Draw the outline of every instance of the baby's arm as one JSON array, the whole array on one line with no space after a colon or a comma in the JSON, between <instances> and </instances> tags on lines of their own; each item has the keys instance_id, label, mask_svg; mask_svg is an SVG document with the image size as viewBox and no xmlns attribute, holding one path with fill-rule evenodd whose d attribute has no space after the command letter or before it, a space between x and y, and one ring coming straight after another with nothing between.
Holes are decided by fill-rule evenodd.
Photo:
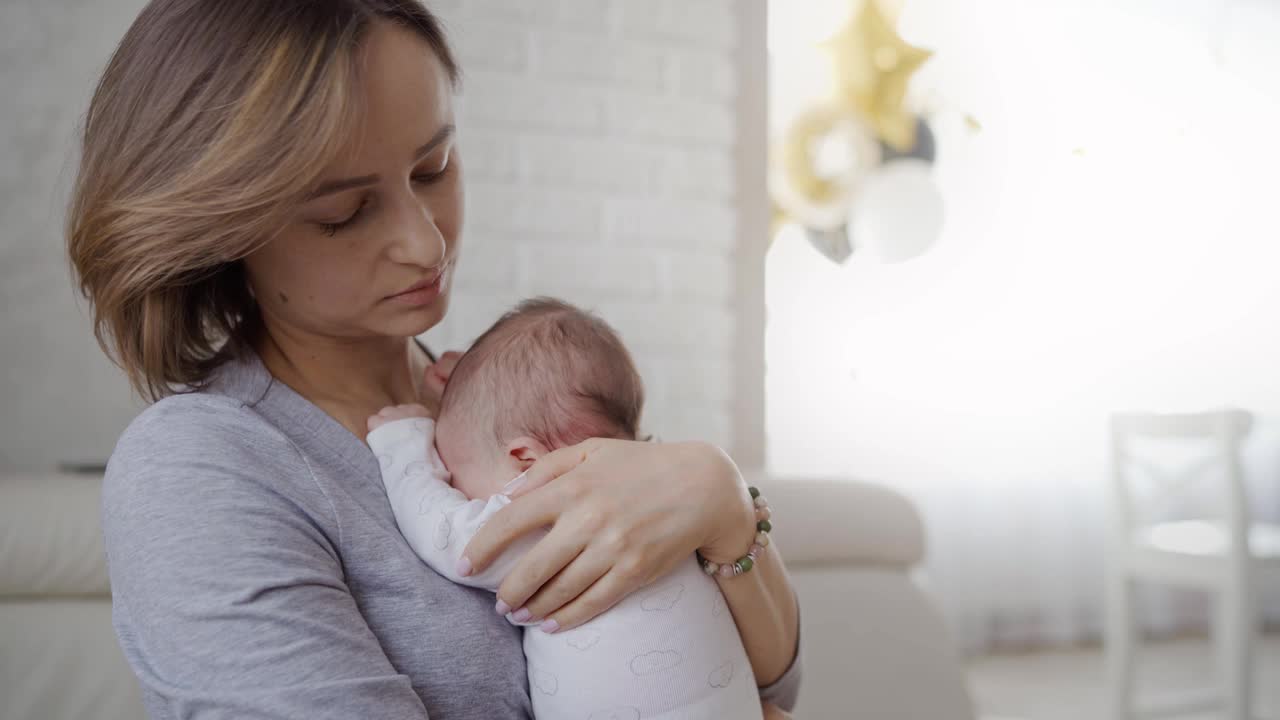
<instances>
[{"instance_id":1,"label":"baby's arm","mask_svg":"<svg viewBox=\"0 0 1280 720\"><path fill-rule=\"evenodd\" d=\"M437 573L456 583L495 591L507 573L531 543L516 543L494 564L483 571L464 577L457 573L457 564L467 543L487 520L511 501L505 495L496 495L487 500L470 500L449 484L449 476L434 447L434 421L424 416L397 420L379 426L368 435L368 442L378 460L384 485L399 529L417 555Z\"/></svg>"}]
</instances>

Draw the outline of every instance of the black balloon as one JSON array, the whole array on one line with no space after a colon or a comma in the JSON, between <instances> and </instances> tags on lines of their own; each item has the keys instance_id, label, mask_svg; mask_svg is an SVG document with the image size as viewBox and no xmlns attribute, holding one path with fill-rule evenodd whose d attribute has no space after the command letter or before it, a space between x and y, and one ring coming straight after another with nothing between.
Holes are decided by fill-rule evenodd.
<instances>
[{"instance_id":1,"label":"black balloon","mask_svg":"<svg viewBox=\"0 0 1280 720\"><path fill-rule=\"evenodd\" d=\"M923 117L917 117L915 145L907 150L899 150L882 141L878 141L882 152L882 162L886 163L905 158L915 158L930 164L934 162L936 155L936 145L935 138L929 125Z\"/></svg>"},{"instance_id":2,"label":"black balloon","mask_svg":"<svg viewBox=\"0 0 1280 720\"><path fill-rule=\"evenodd\" d=\"M812 228L805 228L806 235L811 245L825 257L838 264L843 264L853 253L854 249L850 241L847 226L842 226L833 230L827 230Z\"/></svg>"}]
</instances>

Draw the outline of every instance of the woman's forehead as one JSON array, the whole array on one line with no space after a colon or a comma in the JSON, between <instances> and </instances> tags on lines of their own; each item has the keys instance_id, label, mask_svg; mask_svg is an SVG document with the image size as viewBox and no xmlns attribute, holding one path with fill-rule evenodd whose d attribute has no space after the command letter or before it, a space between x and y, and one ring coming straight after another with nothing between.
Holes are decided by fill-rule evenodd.
<instances>
[{"instance_id":1,"label":"woman's forehead","mask_svg":"<svg viewBox=\"0 0 1280 720\"><path fill-rule=\"evenodd\" d=\"M413 152L454 122L453 88L443 64L425 41L413 32L389 22L377 22L360 48L357 66L358 120L341 164L379 162L383 159L405 162L412 158Z\"/></svg>"}]
</instances>

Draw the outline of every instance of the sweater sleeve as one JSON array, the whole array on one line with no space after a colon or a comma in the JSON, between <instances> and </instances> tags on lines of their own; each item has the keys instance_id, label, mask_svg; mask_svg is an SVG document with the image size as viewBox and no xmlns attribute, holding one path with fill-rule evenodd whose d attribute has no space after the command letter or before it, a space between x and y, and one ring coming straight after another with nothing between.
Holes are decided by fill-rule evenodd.
<instances>
[{"instance_id":1,"label":"sweater sleeve","mask_svg":"<svg viewBox=\"0 0 1280 720\"><path fill-rule=\"evenodd\" d=\"M771 684L760 689L760 696L762 700L771 702L783 710L790 711L794 710L799 694L802 677L801 640L798 636L795 655L790 666L783 675Z\"/></svg>"},{"instance_id":2,"label":"sweater sleeve","mask_svg":"<svg viewBox=\"0 0 1280 720\"><path fill-rule=\"evenodd\" d=\"M318 720L366 717L425 720L427 712L407 677L394 669L347 588L335 542L332 509L294 446L274 428L234 402L179 395L152 406L132 424L115 449L105 477L102 512L117 631L130 665L149 692L148 705L151 716L205 720L304 717Z\"/></svg>"}]
</instances>

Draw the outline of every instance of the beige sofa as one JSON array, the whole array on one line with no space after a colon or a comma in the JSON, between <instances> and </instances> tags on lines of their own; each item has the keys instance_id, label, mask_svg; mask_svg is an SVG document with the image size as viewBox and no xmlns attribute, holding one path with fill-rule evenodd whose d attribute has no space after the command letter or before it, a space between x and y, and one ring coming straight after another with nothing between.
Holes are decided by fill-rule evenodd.
<instances>
[{"instance_id":1,"label":"beige sofa","mask_svg":"<svg viewBox=\"0 0 1280 720\"><path fill-rule=\"evenodd\" d=\"M959 663L940 617L929 599L911 579L910 571L923 557L924 541L920 519L905 498L883 488L858 482L756 478L752 480L767 490L778 522L774 535L785 553L801 599L806 678L796 716L810 720L840 718L878 720L972 720L973 714ZM137 685L116 644L110 622L110 602L98 520L99 479L91 476L0 477L0 718L7 720L122 720L143 718Z\"/></svg>"}]
</instances>

